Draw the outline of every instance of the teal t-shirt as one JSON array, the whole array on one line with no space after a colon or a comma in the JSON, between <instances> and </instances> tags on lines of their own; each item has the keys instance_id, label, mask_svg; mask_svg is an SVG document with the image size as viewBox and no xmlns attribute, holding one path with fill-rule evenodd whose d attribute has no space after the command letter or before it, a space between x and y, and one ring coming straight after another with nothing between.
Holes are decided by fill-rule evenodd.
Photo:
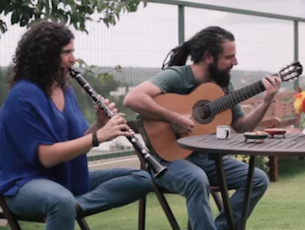
<instances>
[{"instance_id":1,"label":"teal t-shirt","mask_svg":"<svg viewBox=\"0 0 305 230\"><path fill-rule=\"evenodd\" d=\"M164 93L168 93L187 94L191 93L199 84L197 80L195 79L190 67L191 66L185 65L187 66L173 66L161 72L155 77L149 79L148 82L150 82L156 86ZM232 107L232 118L233 118L232 122L235 121L244 116L244 112L239 104ZM229 86L223 89L226 94L231 93L234 89L232 83L230 82Z\"/></svg>"}]
</instances>

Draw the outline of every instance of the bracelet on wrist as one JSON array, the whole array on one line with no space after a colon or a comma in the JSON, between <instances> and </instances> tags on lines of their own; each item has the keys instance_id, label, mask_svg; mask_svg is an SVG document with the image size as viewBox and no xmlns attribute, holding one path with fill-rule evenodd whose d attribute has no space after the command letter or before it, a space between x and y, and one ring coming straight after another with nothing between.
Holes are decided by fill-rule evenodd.
<instances>
[{"instance_id":1,"label":"bracelet on wrist","mask_svg":"<svg viewBox=\"0 0 305 230\"><path fill-rule=\"evenodd\" d=\"M97 132L96 131L92 133L92 145L95 146L99 146L100 143L99 142L97 138Z\"/></svg>"}]
</instances>

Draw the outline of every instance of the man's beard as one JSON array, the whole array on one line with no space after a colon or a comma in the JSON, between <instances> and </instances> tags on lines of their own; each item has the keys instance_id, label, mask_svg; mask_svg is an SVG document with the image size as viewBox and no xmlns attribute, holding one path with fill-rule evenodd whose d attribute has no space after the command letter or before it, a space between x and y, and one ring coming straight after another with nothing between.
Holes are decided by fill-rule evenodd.
<instances>
[{"instance_id":1,"label":"man's beard","mask_svg":"<svg viewBox=\"0 0 305 230\"><path fill-rule=\"evenodd\" d=\"M232 67L229 68L224 70L219 70L217 67L217 63L213 63L211 64L210 64L208 69L210 76L211 80L215 81L215 83L221 87L227 87L229 85L231 76L227 71L231 69Z\"/></svg>"}]
</instances>

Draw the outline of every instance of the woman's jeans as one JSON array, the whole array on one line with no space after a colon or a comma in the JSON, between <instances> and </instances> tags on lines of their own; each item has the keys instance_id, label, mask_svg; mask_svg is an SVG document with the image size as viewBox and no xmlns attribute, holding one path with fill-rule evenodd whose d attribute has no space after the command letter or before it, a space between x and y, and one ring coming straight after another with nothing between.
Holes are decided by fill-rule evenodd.
<instances>
[{"instance_id":1,"label":"woman's jeans","mask_svg":"<svg viewBox=\"0 0 305 230\"><path fill-rule=\"evenodd\" d=\"M46 230L64 229L65 230L74 230L74 226L76 215L76 204L78 204L82 211L85 212L97 210L102 211L121 206L134 202L144 196L152 190L152 181L151 177L147 172L140 170L121 168L117 169L90 171L90 192L76 197L68 190L59 184L50 180L44 179L36 179L29 182L20 188L16 196L12 197L5 197L6 202L11 211L15 214L23 216L35 217L40 216L46 216L47 219Z\"/></svg>"}]
</instances>

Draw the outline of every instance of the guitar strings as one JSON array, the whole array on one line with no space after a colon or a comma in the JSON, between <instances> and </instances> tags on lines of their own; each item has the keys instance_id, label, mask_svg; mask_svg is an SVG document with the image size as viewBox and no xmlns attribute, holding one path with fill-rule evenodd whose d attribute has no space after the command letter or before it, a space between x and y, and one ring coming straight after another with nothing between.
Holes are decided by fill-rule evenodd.
<instances>
[{"instance_id":1,"label":"guitar strings","mask_svg":"<svg viewBox=\"0 0 305 230\"><path fill-rule=\"evenodd\" d=\"M241 101L245 100L250 97L261 92L263 85L261 81L259 81L230 93L222 96L216 99L215 100L191 110L191 112L198 114L204 113L210 113L213 115L232 107L237 104Z\"/></svg>"},{"instance_id":2,"label":"guitar strings","mask_svg":"<svg viewBox=\"0 0 305 230\"><path fill-rule=\"evenodd\" d=\"M191 111L193 115L195 113L200 115L201 113L206 114L206 113L210 113L210 115L214 115L219 113L231 107L231 108L238 103L247 99L254 95L261 93L264 89L264 87L261 80L245 87L232 92L228 94L222 96L218 98L213 101L198 107L192 110ZM292 73L296 73L295 70L290 70L289 72L289 68L287 68L275 74L273 74L279 76L282 80L287 81L292 80L301 74L297 73L294 77ZM283 77L289 76L287 75L291 75L289 78L283 79ZM286 73L282 74L281 73L285 72L286 69Z\"/></svg>"}]
</instances>

